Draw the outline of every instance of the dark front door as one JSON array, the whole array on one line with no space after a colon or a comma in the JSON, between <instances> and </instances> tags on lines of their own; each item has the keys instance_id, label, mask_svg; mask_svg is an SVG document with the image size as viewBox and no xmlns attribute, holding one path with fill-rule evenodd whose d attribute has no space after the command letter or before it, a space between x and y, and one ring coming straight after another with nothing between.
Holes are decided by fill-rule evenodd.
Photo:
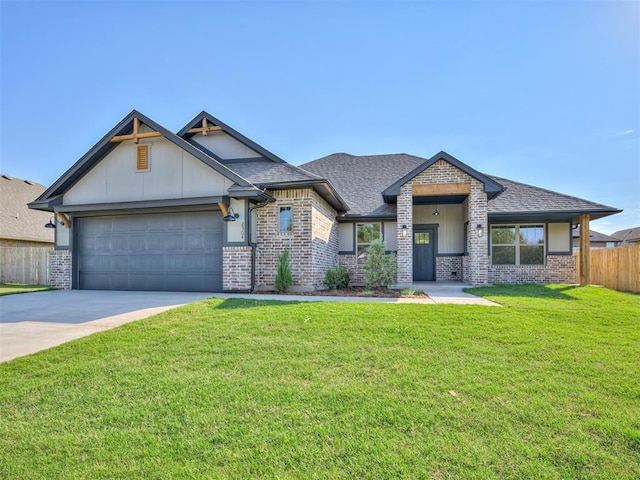
<instances>
[{"instance_id":1,"label":"dark front door","mask_svg":"<svg viewBox=\"0 0 640 480\"><path fill-rule=\"evenodd\" d=\"M413 277L414 281L435 281L435 257L436 231L436 227L414 226L413 241Z\"/></svg>"}]
</instances>

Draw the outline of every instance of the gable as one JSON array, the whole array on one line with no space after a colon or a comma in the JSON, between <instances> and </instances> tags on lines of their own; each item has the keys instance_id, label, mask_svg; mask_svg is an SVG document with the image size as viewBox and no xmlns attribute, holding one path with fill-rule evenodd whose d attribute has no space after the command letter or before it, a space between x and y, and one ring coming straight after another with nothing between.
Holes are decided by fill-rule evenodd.
<instances>
[{"instance_id":1,"label":"gable","mask_svg":"<svg viewBox=\"0 0 640 480\"><path fill-rule=\"evenodd\" d=\"M132 142L123 142L119 144L97 163L79 180L64 193L63 204L70 205L188 198L225 195L227 190L234 182L209 167L194 156L164 138L141 139L137 145ZM148 169L137 170L137 150L139 146L148 146Z\"/></svg>"},{"instance_id":2,"label":"gable","mask_svg":"<svg viewBox=\"0 0 640 480\"><path fill-rule=\"evenodd\" d=\"M211 153L223 160L234 159L239 159L256 158L261 156L258 152L237 140L225 132L220 131L216 132L209 132L206 136L200 133L190 138L192 142L204 148Z\"/></svg>"}]
</instances>

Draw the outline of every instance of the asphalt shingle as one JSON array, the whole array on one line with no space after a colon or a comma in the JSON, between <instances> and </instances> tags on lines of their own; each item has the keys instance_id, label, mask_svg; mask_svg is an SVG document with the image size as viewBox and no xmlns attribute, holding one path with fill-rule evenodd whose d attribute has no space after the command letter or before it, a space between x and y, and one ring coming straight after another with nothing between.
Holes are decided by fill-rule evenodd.
<instances>
[{"instance_id":1,"label":"asphalt shingle","mask_svg":"<svg viewBox=\"0 0 640 480\"><path fill-rule=\"evenodd\" d=\"M54 243L54 230L44 228L45 223L49 221L52 213L32 210L27 207L27 203L32 202L42 194L46 189L43 185L8 176L3 174L0 178L0 238L16 240L23 240Z\"/></svg>"}]
</instances>

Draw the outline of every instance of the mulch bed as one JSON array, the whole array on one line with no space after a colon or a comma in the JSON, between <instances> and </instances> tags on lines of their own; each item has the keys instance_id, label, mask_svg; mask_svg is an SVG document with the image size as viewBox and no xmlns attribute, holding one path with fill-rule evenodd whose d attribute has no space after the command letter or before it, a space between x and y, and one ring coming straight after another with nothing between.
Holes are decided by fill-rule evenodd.
<instances>
[{"instance_id":1,"label":"mulch bed","mask_svg":"<svg viewBox=\"0 0 640 480\"><path fill-rule=\"evenodd\" d=\"M293 295L316 296L331 296L354 297L369 297L392 298L429 298L423 291L417 291L412 294L404 293L400 290L396 289L374 289L370 290L364 287L348 287L342 289L322 290L307 292L277 292L273 291L269 292L256 292L259 293L265 293L277 295Z\"/></svg>"}]
</instances>

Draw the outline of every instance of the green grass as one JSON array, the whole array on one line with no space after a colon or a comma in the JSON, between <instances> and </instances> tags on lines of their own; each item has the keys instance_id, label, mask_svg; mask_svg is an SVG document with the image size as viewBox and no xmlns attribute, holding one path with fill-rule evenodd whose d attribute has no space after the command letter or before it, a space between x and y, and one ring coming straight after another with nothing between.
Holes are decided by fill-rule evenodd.
<instances>
[{"instance_id":1,"label":"green grass","mask_svg":"<svg viewBox=\"0 0 640 480\"><path fill-rule=\"evenodd\" d=\"M465 478L578 478L640 478L640 296L597 288L524 286L475 290L505 307L360 303L297 303L210 299L0 365L0 478Z\"/></svg>"},{"instance_id":2,"label":"green grass","mask_svg":"<svg viewBox=\"0 0 640 480\"><path fill-rule=\"evenodd\" d=\"M41 291L52 290L52 288L47 286L39 285L35 285L7 283L0 283L0 296L16 294L29 293Z\"/></svg>"}]
</instances>

